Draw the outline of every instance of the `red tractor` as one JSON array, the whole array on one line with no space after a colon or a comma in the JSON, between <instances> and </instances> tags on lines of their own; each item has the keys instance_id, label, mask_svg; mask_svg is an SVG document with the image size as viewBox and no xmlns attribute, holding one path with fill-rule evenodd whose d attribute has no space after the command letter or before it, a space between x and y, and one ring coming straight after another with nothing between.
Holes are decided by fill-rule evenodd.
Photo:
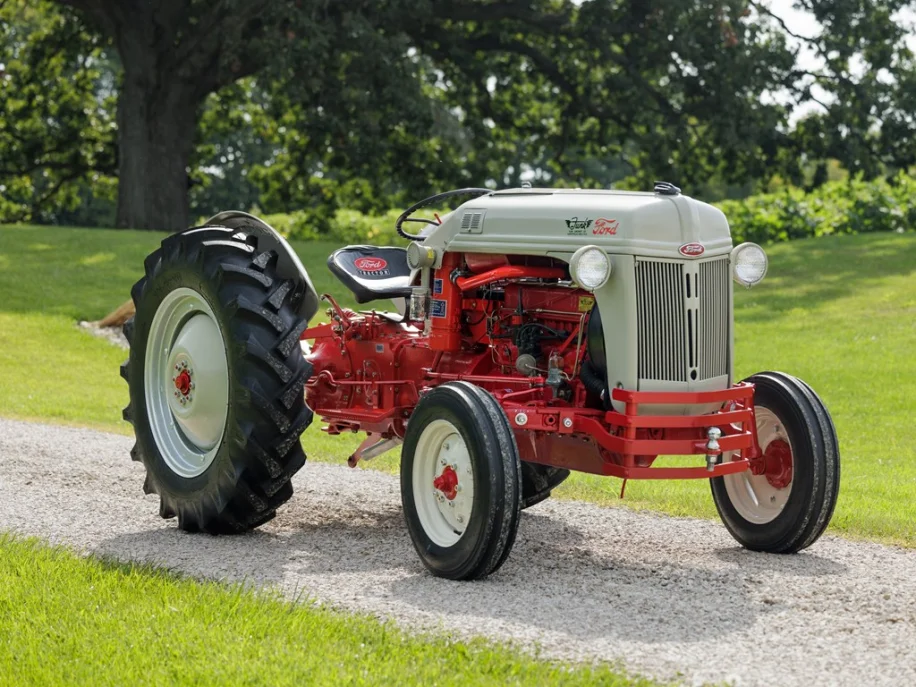
<instances>
[{"instance_id":1,"label":"red tractor","mask_svg":"<svg viewBox=\"0 0 916 687\"><path fill-rule=\"evenodd\" d=\"M145 262L146 274L132 289L137 315L125 328L132 349L121 373L129 381L131 402L124 416L134 424L137 440L132 456L147 467L146 491L160 494L160 513L186 531L244 532L269 520L292 493L291 478L306 462L298 437L318 414L328 433L365 432L366 439L348 461L351 466L401 445L401 493L407 527L422 561L433 574L452 579L480 579L500 567L512 549L521 510L548 497L572 470L628 479L708 479L724 526L747 549L792 553L811 545L826 528L836 503L840 470L837 437L829 413L811 387L789 375L769 371L735 382L732 367L732 281L751 287L766 276L767 256L757 244L733 245L723 213L660 182L652 193L535 189L463 189L433 196L409 208L396 223L409 247L348 246L331 254L327 266L367 309L347 310L326 294L328 322L309 327L320 301L301 263L286 241L261 220L240 212L221 213L202 226L169 237ZM460 196L470 199L440 218L422 220L413 213ZM658 455L696 456L697 465L654 467ZM403 229L411 221L426 225L418 234Z\"/></svg>"}]
</instances>

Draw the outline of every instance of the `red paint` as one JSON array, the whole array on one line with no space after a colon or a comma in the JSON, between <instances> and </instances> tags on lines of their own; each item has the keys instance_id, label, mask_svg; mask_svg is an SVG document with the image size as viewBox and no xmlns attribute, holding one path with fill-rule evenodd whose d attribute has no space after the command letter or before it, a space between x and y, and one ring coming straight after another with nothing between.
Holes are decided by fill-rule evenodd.
<instances>
[{"instance_id":1,"label":"red paint","mask_svg":"<svg viewBox=\"0 0 916 687\"><path fill-rule=\"evenodd\" d=\"M454 270L458 268L461 262L461 254L451 253L446 253L443 258L441 267L435 271L435 279L441 280L441 293L433 293L432 297L433 301L440 301L431 303L431 313L441 312L444 307L444 316L435 316L431 318L431 323L429 341L429 347L436 351L459 351L461 346L461 290L452 282L451 275Z\"/></svg>"},{"instance_id":2,"label":"red paint","mask_svg":"<svg viewBox=\"0 0 916 687\"><path fill-rule=\"evenodd\" d=\"M616 235L620 223L616 219L599 218L595 220L594 227L592 231L592 235Z\"/></svg>"},{"instance_id":3,"label":"red paint","mask_svg":"<svg viewBox=\"0 0 916 687\"><path fill-rule=\"evenodd\" d=\"M778 489L786 488L791 483L793 474L793 460L791 448L787 442L781 439L776 439L769 443L761 459L766 477L769 484Z\"/></svg>"},{"instance_id":4,"label":"red paint","mask_svg":"<svg viewBox=\"0 0 916 687\"><path fill-rule=\"evenodd\" d=\"M383 270L387 268L387 261L381 258L369 257L364 257L354 260L354 266L359 270L365 272L375 272Z\"/></svg>"},{"instance_id":5,"label":"red paint","mask_svg":"<svg viewBox=\"0 0 916 687\"><path fill-rule=\"evenodd\" d=\"M473 253L466 253L465 258L468 269L473 273L476 274L497 268L510 265L507 255L497 254Z\"/></svg>"},{"instance_id":6,"label":"red paint","mask_svg":"<svg viewBox=\"0 0 916 687\"><path fill-rule=\"evenodd\" d=\"M190 391L191 376L188 370L182 370L182 372L176 377L174 382L176 388L182 395L187 396L189 395Z\"/></svg>"},{"instance_id":7,"label":"red paint","mask_svg":"<svg viewBox=\"0 0 916 687\"><path fill-rule=\"evenodd\" d=\"M457 497L458 476L454 469L450 466L446 466L441 474L433 480L433 487L442 493L449 500L453 500Z\"/></svg>"},{"instance_id":8,"label":"red paint","mask_svg":"<svg viewBox=\"0 0 916 687\"><path fill-rule=\"evenodd\" d=\"M688 243L679 247L679 252L686 257L697 257L701 255L706 251L703 245L699 243Z\"/></svg>"},{"instance_id":9,"label":"red paint","mask_svg":"<svg viewBox=\"0 0 916 687\"><path fill-rule=\"evenodd\" d=\"M463 291L468 291L495 282L521 278L560 279L566 276L563 268L542 267L506 266L496 268L472 277L458 278L457 285Z\"/></svg>"},{"instance_id":10,"label":"red paint","mask_svg":"<svg viewBox=\"0 0 916 687\"><path fill-rule=\"evenodd\" d=\"M656 392L613 389L611 393L618 409L608 411L587 405L588 394L578 374L585 355L584 331L590 312L587 292L572 288L559 288L550 281L566 276L565 268L548 265L502 264L467 277L452 278L455 273L469 272L465 255L447 252L433 278L442 280L442 291L432 297L447 301L446 317L432 318L428 333L421 322L396 322L372 311L356 312L332 304L331 322L305 330L303 339L314 339L308 359L315 372L306 385L306 401L333 434L355 431L371 432L379 438L404 437L407 421L422 395L438 385L463 379L493 394L510 420L523 460L629 479L702 479L740 472L751 467L772 474L777 483L790 481L783 450L776 446L762 459L757 444L752 385L742 383L723 390L704 392ZM542 371L529 378L514 367L519 353L511 325L519 320L534 322L557 333L541 341L541 365L553 357L566 378L562 396L555 396ZM720 406L719 412L668 416L640 414L640 406L658 404ZM707 430L715 425L724 433L719 441L722 453L736 451L735 458L706 470ZM653 467L656 455L696 455L696 463L689 467ZM454 487L451 474L444 470L436 487L448 495ZM523 412L528 421L521 427L513 419Z\"/></svg>"}]
</instances>

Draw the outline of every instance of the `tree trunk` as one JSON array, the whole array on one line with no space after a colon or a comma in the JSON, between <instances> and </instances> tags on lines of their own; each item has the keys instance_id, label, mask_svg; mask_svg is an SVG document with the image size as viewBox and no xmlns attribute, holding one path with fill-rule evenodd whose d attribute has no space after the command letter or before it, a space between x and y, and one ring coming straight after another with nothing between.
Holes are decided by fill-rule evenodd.
<instances>
[{"instance_id":1,"label":"tree trunk","mask_svg":"<svg viewBox=\"0 0 916 687\"><path fill-rule=\"evenodd\" d=\"M205 96L200 94L200 89L157 71L153 65L150 69L125 63L124 80L118 100L119 154L119 173L117 227L124 228L177 231L189 226L188 188L188 165L194 141L198 110ZM156 55L144 55L146 64L157 65Z\"/></svg>"}]
</instances>

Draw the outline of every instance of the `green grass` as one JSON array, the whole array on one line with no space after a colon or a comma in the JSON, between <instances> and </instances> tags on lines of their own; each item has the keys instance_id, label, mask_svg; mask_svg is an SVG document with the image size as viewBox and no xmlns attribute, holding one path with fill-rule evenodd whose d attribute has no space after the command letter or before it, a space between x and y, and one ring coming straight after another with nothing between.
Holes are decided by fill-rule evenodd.
<instances>
[{"instance_id":1,"label":"green grass","mask_svg":"<svg viewBox=\"0 0 916 687\"><path fill-rule=\"evenodd\" d=\"M916 409L916 235L872 235L826 237L770 247L770 273L762 285L750 291L736 290L736 374L741 377L772 368L801 376L823 396L838 426L843 464L840 498L831 532L916 547L916 434L910 430ZM20 227L0 229L0 413L7 416L91 425L119 432L130 430L119 418L128 392L116 372L124 353L75 329L76 319L97 319L126 299L131 284L141 275L143 257L157 246L162 235L143 232ZM706 481L631 481L623 505L682 515L716 517ZM556 492L557 497L583 499L607 505L620 504L618 480L576 474ZM336 244L317 242L295 244L319 291L330 291L352 305L344 289L331 277L323 262ZM311 459L343 462L357 444L357 437L326 437L313 426L303 438ZM396 470L397 456L377 459L368 466L388 471Z\"/></svg>"},{"instance_id":2,"label":"green grass","mask_svg":"<svg viewBox=\"0 0 916 687\"><path fill-rule=\"evenodd\" d=\"M148 567L81 558L67 551L0 535L0 685L35 685L297 685L647 685L652 683L625 677L608 666L578 666L538 660L515 650L480 641L463 642L443 637L411 636L391 625L369 617L345 614L306 603L290 604L269 593L183 578Z\"/></svg>"}]
</instances>

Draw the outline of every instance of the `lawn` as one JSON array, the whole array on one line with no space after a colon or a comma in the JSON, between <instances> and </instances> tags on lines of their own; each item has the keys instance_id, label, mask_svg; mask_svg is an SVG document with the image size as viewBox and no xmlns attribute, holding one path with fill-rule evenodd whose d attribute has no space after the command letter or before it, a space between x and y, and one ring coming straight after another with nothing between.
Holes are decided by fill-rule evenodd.
<instances>
[{"instance_id":1,"label":"lawn","mask_svg":"<svg viewBox=\"0 0 916 687\"><path fill-rule=\"evenodd\" d=\"M578 666L542 661L484 641L460 642L444 637L411 636L390 624L368 617L345 614L308 603L288 604L268 592L256 593L241 587L199 582L147 567L80 558L71 552L0 535L0 684L24 686L77 685L432 685L648 685L652 683L624 677L607 666Z\"/></svg>"},{"instance_id":2,"label":"lawn","mask_svg":"<svg viewBox=\"0 0 916 687\"><path fill-rule=\"evenodd\" d=\"M790 372L808 381L825 399L839 430L843 466L840 499L830 532L916 547L916 436L909 424L916 400L916 234L876 234L801 241L770 247L770 272L759 288L736 291L736 371L739 378L768 368ZM143 257L157 245L162 236L145 232L17 227L0 229L0 413L12 417L88 425L112 431L130 432L119 416L128 396L125 384L116 373L125 353L76 329L76 320L99 318L126 299L131 285L141 274ZM716 517L707 482L629 482L625 501L618 500L618 480L576 474L556 492L557 496L700 517ZM323 262L336 245L319 241L294 244L320 292L330 291L349 304L347 292L331 276ZM326 437L315 424L302 438L310 459L343 462L358 442L356 437ZM398 469L396 455L369 462L368 467L390 471Z\"/></svg>"}]
</instances>

